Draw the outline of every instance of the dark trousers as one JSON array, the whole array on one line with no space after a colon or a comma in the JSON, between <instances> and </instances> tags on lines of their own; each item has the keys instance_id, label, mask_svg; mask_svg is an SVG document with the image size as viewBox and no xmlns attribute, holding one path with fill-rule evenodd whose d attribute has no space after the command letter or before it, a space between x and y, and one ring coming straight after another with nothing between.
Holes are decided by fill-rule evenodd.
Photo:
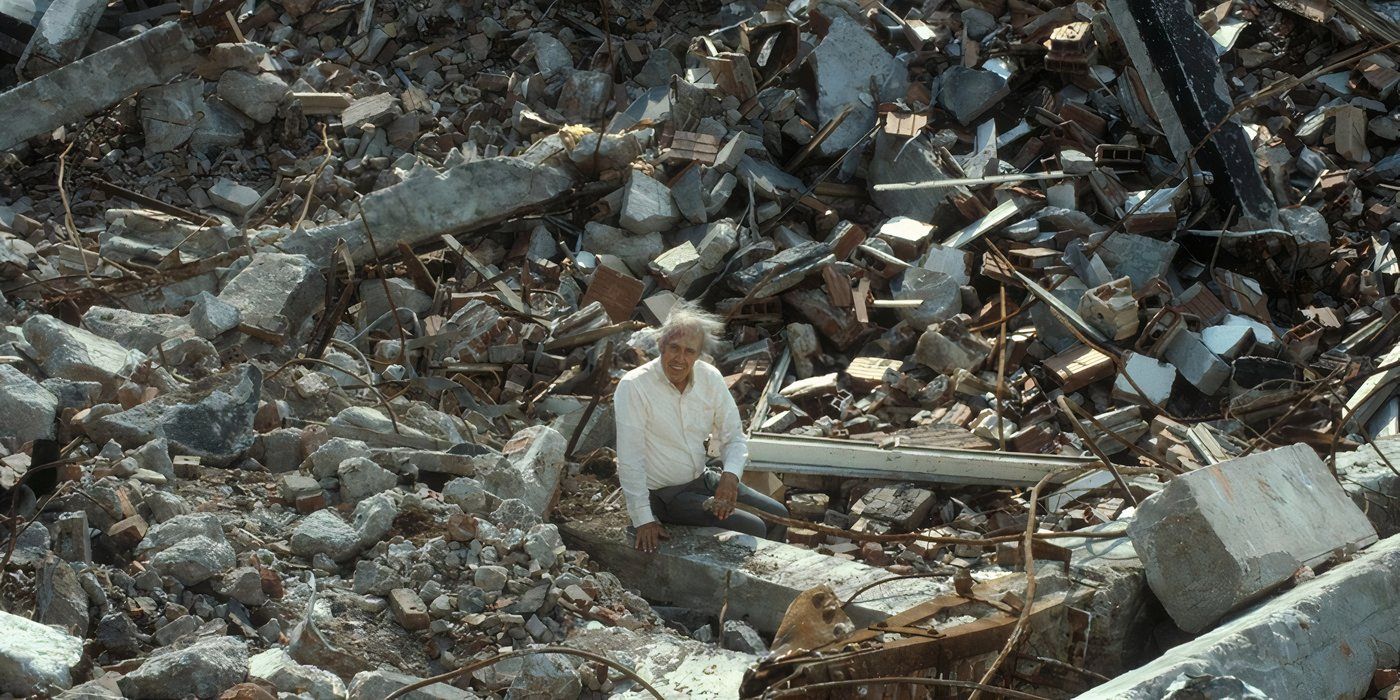
<instances>
[{"instance_id":1,"label":"dark trousers","mask_svg":"<svg viewBox=\"0 0 1400 700\"><path fill-rule=\"evenodd\" d=\"M760 537L782 541L785 527L775 525L771 530L758 516L736 509L722 521L703 507L705 500L713 496L720 480L721 472L707 469L701 476L687 483L650 490L650 503L654 518L663 523L682 525L718 527ZM783 504L741 483L738 487L737 502L786 518L789 512Z\"/></svg>"}]
</instances>

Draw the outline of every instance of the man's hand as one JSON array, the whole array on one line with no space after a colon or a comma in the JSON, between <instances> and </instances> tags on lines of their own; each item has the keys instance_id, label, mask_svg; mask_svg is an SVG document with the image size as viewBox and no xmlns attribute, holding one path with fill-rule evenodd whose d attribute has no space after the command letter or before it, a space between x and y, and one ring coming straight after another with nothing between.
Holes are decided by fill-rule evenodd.
<instances>
[{"instance_id":1,"label":"man's hand","mask_svg":"<svg viewBox=\"0 0 1400 700\"><path fill-rule=\"evenodd\" d=\"M656 551L661 540L669 539L669 534L659 522L654 521L645 524L637 528L635 545L638 550L650 553Z\"/></svg>"},{"instance_id":2,"label":"man's hand","mask_svg":"<svg viewBox=\"0 0 1400 700\"><path fill-rule=\"evenodd\" d=\"M715 503L714 514L718 519L723 520L727 518L733 513L738 493L739 478L731 472L723 472L715 491Z\"/></svg>"}]
</instances>

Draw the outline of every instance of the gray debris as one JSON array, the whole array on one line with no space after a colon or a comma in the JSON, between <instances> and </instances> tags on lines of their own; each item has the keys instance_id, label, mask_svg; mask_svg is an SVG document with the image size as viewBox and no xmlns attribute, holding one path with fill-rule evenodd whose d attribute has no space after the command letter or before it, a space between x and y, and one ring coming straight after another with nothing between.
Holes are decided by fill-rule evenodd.
<instances>
[{"instance_id":1,"label":"gray debris","mask_svg":"<svg viewBox=\"0 0 1400 700\"><path fill-rule=\"evenodd\" d=\"M213 697L247 677L249 658L246 642L233 637L222 636L200 641L187 647L174 649L169 648L159 651L148 659L136 670L125 676L120 682L121 690L129 697L141 697L156 700L177 700L186 696Z\"/></svg>"}]
</instances>

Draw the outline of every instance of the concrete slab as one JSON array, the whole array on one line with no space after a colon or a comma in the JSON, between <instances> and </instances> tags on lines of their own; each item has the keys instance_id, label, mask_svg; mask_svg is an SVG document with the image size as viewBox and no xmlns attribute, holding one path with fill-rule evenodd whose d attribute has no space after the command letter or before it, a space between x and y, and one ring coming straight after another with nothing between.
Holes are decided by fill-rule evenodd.
<instances>
[{"instance_id":1,"label":"concrete slab","mask_svg":"<svg viewBox=\"0 0 1400 700\"><path fill-rule=\"evenodd\" d=\"M729 572L728 618L745 619L765 634L775 632L789 604L801 592L821 584L829 585L842 600L866 584L891 576L886 570L858 562L839 559L804 548L714 528L667 527L672 537L654 554L645 554L634 549L621 526L579 521L559 526L569 547L585 550L594 560L650 601L668 602L678 606L717 611L726 599L725 576ZM857 625L862 627L951 591L951 582L928 578L893 581L864 594L846 611Z\"/></svg>"},{"instance_id":2,"label":"concrete slab","mask_svg":"<svg viewBox=\"0 0 1400 700\"><path fill-rule=\"evenodd\" d=\"M1256 687L1272 698L1365 698L1375 669L1395 666L1400 660L1400 627L1394 623L1400 611L1400 537L1391 537L1371 547L1357 558L1243 612L1211 632L1176 647L1154 661L1079 696L1081 700L1154 700L1165 696L1167 687L1183 674L1234 677Z\"/></svg>"},{"instance_id":3,"label":"concrete slab","mask_svg":"<svg viewBox=\"0 0 1400 700\"><path fill-rule=\"evenodd\" d=\"M1309 446L1295 445L1225 461L1175 478L1159 493L1143 501L1128 531L1144 564L1148 583L1179 627L1190 632L1201 632L1230 611L1242 607L1289 580L1301 566L1319 566L1343 548L1363 547L1376 541L1376 531L1347 496Z\"/></svg>"},{"instance_id":4,"label":"concrete slab","mask_svg":"<svg viewBox=\"0 0 1400 700\"><path fill-rule=\"evenodd\" d=\"M666 698L688 698L695 700L736 698L746 669L759 660L757 656L723 649L680 636L665 630L648 633L613 627L582 630L571 635L564 645L582 650L602 654L631 668L655 687ZM648 693L632 684L626 690L614 691L609 697L628 700L653 697ZM620 674L610 673L611 678L621 678Z\"/></svg>"},{"instance_id":5,"label":"concrete slab","mask_svg":"<svg viewBox=\"0 0 1400 700\"><path fill-rule=\"evenodd\" d=\"M0 149L8 149L32 137L46 133L110 106L138 90L163 83L192 69L197 62L196 47L178 23L169 22L78 60L0 94L0 113L6 116L0 124Z\"/></svg>"},{"instance_id":6,"label":"concrete slab","mask_svg":"<svg viewBox=\"0 0 1400 700\"><path fill-rule=\"evenodd\" d=\"M418 245L445 235L454 235L514 216L560 196L576 184L570 175L552 167L536 165L519 158L499 157L466 162L437 172L413 177L365 196L360 205L362 216L289 234L280 247L287 252L306 254L315 261L325 261L338 240L345 239L355 263L362 263L373 258L374 249L364 231L368 227L380 252L394 250L398 244Z\"/></svg>"},{"instance_id":7,"label":"concrete slab","mask_svg":"<svg viewBox=\"0 0 1400 700\"><path fill-rule=\"evenodd\" d=\"M1090 616L1081 665L1090 670L1107 675L1114 675L1150 659L1153 628L1168 619L1160 604L1149 591L1142 562L1128 537L1110 539L1092 538L1056 539L1053 544L1070 550L1072 577L1078 582L1088 584L1094 593L1078 603ZM1084 528L1085 532L1122 529L1122 521Z\"/></svg>"},{"instance_id":8,"label":"concrete slab","mask_svg":"<svg viewBox=\"0 0 1400 700\"><path fill-rule=\"evenodd\" d=\"M1343 488L1371 522L1382 538L1400 534L1400 479L1400 474L1392 470L1381 457L1382 453L1395 467L1400 468L1400 436L1389 436L1376 439L1373 444L1348 453L1339 453L1336 457L1336 470Z\"/></svg>"}]
</instances>

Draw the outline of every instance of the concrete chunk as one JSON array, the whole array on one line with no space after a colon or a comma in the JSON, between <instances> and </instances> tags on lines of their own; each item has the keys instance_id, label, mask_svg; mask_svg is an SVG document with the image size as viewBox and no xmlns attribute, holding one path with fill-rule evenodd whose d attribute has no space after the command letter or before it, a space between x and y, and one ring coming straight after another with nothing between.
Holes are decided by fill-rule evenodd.
<instances>
[{"instance_id":1,"label":"concrete chunk","mask_svg":"<svg viewBox=\"0 0 1400 700\"><path fill-rule=\"evenodd\" d=\"M1178 627L1199 633L1230 612L1254 600L1288 580L1302 566L1317 566L1345 548L1366 546L1377 540L1376 530L1342 490L1320 459L1306 446L1296 445L1218 463L1176 478L1160 493L1142 502L1129 533L1146 569L1147 581Z\"/></svg>"},{"instance_id":2,"label":"concrete chunk","mask_svg":"<svg viewBox=\"0 0 1400 700\"><path fill-rule=\"evenodd\" d=\"M56 628L35 622L27 618L0 611L0 638L6 641L0 645L0 693L12 693L19 696L40 695L65 689L73 684L74 674L83 657L83 641Z\"/></svg>"},{"instance_id":3,"label":"concrete chunk","mask_svg":"<svg viewBox=\"0 0 1400 700\"><path fill-rule=\"evenodd\" d=\"M1166 689L1184 674L1198 676L1231 676L1256 687L1268 698L1367 698L1374 669L1395 665L1395 649L1400 646L1400 628L1393 623L1400 608L1400 537L1390 537L1355 558L1244 613L1216 629L1173 648L1155 660L1079 696L1080 700L1154 700L1168 696Z\"/></svg>"},{"instance_id":4,"label":"concrete chunk","mask_svg":"<svg viewBox=\"0 0 1400 700\"><path fill-rule=\"evenodd\" d=\"M214 204L225 211L240 217L247 215L261 198L258 192L252 188L237 183L227 178L221 178L207 191Z\"/></svg>"},{"instance_id":5,"label":"concrete chunk","mask_svg":"<svg viewBox=\"0 0 1400 700\"><path fill-rule=\"evenodd\" d=\"M231 686L244 680L248 672L249 655L246 642L233 637L223 636L203 640L187 647L177 649L167 648L152 655L135 671L120 680L120 686L125 696L149 698L215 697Z\"/></svg>"},{"instance_id":6,"label":"concrete chunk","mask_svg":"<svg viewBox=\"0 0 1400 700\"><path fill-rule=\"evenodd\" d=\"M954 65L942 75L942 83L939 95L939 102L946 109L963 125L970 125L1009 94L1007 82L1003 77L989 71Z\"/></svg>"},{"instance_id":7,"label":"concrete chunk","mask_svg":"<svg viewBox=\"0 0 1400 700\"><path fill-rule=\"evenodd\" d=\"M78 58L95 30L107 5L103 0L56 0L45 9L34 33L20 58L17 69L20 75L26 78L34 78L49 72Z\"/></svg>"},{"instance_id":8,"label":"concrete chunk","mask_svg":"<svg viewBox=\"0 0 1400 700\"><path fill-rule=\"evenodd\" d=\"M824 124L849 107L854 110L818 148L821 155L827 156L839 153L855 144L875 123L875 103L902 97L908 88L908 68L892 56L863 26L844 14L839 14L833 20L822 42L813 50L810 58L816 75L818 115Z\"/></svg>"},{"instance_id":9,"label":"concrete chunk","mask_svg":"<svg viewBox=\"0 0 1400 700\"><path fill-rule=\"evenodd\" d=\"M218 376L205 380L186 391L163 395L126 411L103 416L85 427L89 436L98 441L113 440L128 448L140 447L154 440L165 438L175 453L201 457L205 463L214 466L228 466L254 443L253 420L259 404L263 375L255 365L245 364Z\"/></svg>"},{"instance_id":10,"label":"concrete chunk","mask_svg":"<svg viewBox=\"0 0 1400 700\"><path fill-rule=\"evenodd\" d=\"M293 233L279 246L286 251L305 254L316 260L326 260L338 239L345 239L355 263L364 263L375 255L364 230L368 227L380 251L394 250L399 243L414 245L446 235L458 234L527 211L564 193L574 185L572 177L562 171L515 158L499 157L463 163L434 174L419 175L366 195L360 202L363 221L358 218Z\"/></svg>"},{"instance_id":11,"label":"concrete chunk","mask_svg":"<svg viewBox=\"0 0 1400 700\"><path fill-rule=\"evenodd\" d=\"M0 410L5 415L6 436L21 444L40 438L52 438L56 429L54 423L58 410L58 398L28 376L8 365L0 364Z\"/></svg>"},{"instance_id":12,"label":"concrete chunk","mask_svg":"<svg viewBox=\"0 0 1400 700\"><path fill-rule=\"evenodd\" d=\"M48 375L76 381L97 381L111 388L125 379L145 357L141 353L128 349L117 343L82 329L70 326L50 316L37 315L29 318L23 325L25 338L37 351L40 364Z\"/></svg>"},{"instance_id":13,"label":"concrete chunk","mask_svg":"<svg viewBox=\"0 0 1400 700\"><path fill-rule=\"evenodd\" d=\"M623 228L637 234L643 234L667 231L680 220L680 214L666 186L660 182L635 169L623 194L620 224Z\"/></svg>"},{"instance_id":14,"label":"concrete chunk","mask_svg":"<svg viewBox=\"0 0 1400 700\"><path fill-rule=\"evenodd\" d=\"M161 84L194 68L197 62L195 45L177 22L169 22L76 61L34 80L26 82L0 95L0 113L6 116L0 123L0 149L8 149L32 137L48 133L59 127L106 108L140 89Z\"/></svg>"}]
</instances>

